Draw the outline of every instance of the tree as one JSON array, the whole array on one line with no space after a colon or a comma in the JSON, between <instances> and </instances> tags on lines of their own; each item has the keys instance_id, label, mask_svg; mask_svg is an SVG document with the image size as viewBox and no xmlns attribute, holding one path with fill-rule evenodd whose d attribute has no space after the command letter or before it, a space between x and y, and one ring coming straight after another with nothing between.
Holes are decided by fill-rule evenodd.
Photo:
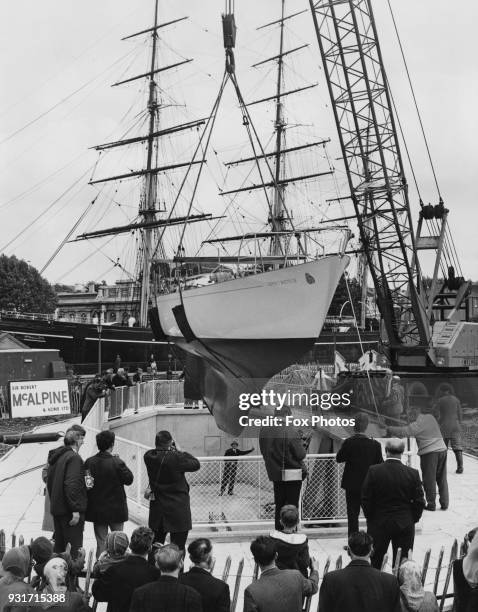
<instances>
[{"instance_id":1,"label":"tree","mask_svg":"<svg viewBox=\"0 0 478 612\"><path fill-rule=\"evenodd\" d=\"M22 312L52 313L56 307L56 296L51 286L39 273L34 267L14 256L0 255L0 309L10 310L15 309Z\"/></svg>"},{"instance_id":2,"label":"tree","mask_svg":"<svg viewBox=\"0 0 478 612\"><path fill-rule=\"evenodd\" d=\"M360 321L361 306L361 287L357 279L348 277L349 292L347 286L344 274L338 284L327 315L331 317L336 317L340 315L341 311L343 316L351 316L354 309L357 320ZM350 302L349 291L353 304L353 311L350 303L346 305L342 310L342 308L347 301Z\"/></svg>"}]
</instances>

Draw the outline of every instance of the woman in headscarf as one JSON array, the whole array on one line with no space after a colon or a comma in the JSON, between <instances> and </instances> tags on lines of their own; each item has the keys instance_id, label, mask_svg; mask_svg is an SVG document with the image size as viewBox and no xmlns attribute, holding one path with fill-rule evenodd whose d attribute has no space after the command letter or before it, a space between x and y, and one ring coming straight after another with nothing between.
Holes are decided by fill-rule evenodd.
<instances>
[{"instance_id":1,"label":"woman in headscarf","mask_svg":"<svg viewBox=\"0 0 478 612\"><path fill-rule=\"evenodd\" d=\"M468 533L465 537L464 545L465 555L464 557L453 562L454 597L454 612L476 612L478 609L478 527Z\"/></svg>"},{"instance_id":2,"label":"woman in headscarf","mask_svg":"<svg viewBox=\"0 0 478 612\"><path fill-rule=\"evenodd\" d=\"M438 612L438 606L436 598L432 592L424 590L421 579L421 571L419 566L414 560L405 560L401 565L398 572L398 579L400 587L401 595L400 599L402 612Z\"/></svg>"},{"instance_id":3,"label":"woman in headscarf","mask_svg":"<svg viewBox=\"0 0 478 612\"><path fill-rule=\"evenodd\" d=\"M51 610L55 612L88 612L90 609L82 595L78 592L72 592L67 589L68 572L69 570L67 562L63 557L56 556L47 562L44 568L44 575L46 583L40 593L45 595L47 600L40 605L43 610Z\"/></svg>"},{"instance_id":4,"label":"woman in headscarf","mask_svg":"<svg viewBox=\"0 0 478 612\"><path fill-rule=\"evenodd\" d=\"M25 612L29 609L29 605L16 604L9 599L9 595L26 595L35 593L34 589L23 580L29 574L31 561L30 551L29 547L25 545L11 549L5 553L1 563L0 580L0 612L7 610L10 612Z\"/></svg>"}]
</instances>

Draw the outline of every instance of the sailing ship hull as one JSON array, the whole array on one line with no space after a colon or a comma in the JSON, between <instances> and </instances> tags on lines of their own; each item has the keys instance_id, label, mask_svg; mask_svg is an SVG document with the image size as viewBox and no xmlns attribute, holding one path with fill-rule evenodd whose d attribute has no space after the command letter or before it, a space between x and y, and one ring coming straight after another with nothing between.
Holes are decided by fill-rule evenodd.
<instances>
[{"instance_id":1,"label":"sailing ship hull","mask_svg":"<svg viewBox=\"0 0 478 612\"><path fill-rule=\"evenodd\" d=\"M240 393L255 393L261 390L269 378L297 360L312 347L319 335L338 282L348 262L348 257L330 256L319 260L175 293L158 296L156 300L160 331L157 335L176 344L189 358L186 362L186 376L195 379L199 395L204 398L220 428L234 435L240 434L239 416L244 414L239 408L238 402Z\"/></svg>"},{"instance_id":2,"label":"sailing ship hull","mask_svg":"<svg viewBox=\"0 0 478 612\"><path fill-rule=\"evenodd\" d=\"M98 365L98 336L97 327L93 325L62 321L51 321L9 317L1 316L0 321L0 333L5 332L12 334L19 340L32 348L58 349L64 362L74 367L77 374L96 372ZM133 369L138 366L143 367L149 364L151 354L154 354L158 367L162 369L167 369L170 349L166 341L156 341L150 328L103 326L102 330L101 341L102 364L104 368L112 367L116 357L119 353L123 364Z\"/></svg>"}]
</instances>

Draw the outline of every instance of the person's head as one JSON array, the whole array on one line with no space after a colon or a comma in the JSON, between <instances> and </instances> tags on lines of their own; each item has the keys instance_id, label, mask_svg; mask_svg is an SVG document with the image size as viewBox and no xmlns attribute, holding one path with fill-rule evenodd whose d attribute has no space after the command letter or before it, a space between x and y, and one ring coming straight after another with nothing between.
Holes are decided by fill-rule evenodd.
<instances>
[{"instance_id":1,"label":"person's head","mask_svg":"<svg viewBox=\"0 0 478 612\"><path fill-rule=\"evenodd\" d=\"M53 553L53 545L51 541L47 538L43 536L40 536L33 541L30 546L31 551L31 555L33 559L36 563L41 564L46 563L52 557Z\"/></svg>"},{"instance_id":2,"label":"person's head","mask_svg":"<svg viewBox=\"0 0 478 612\"><path fill-rule=\"evenodd\" d=\"M129 546L132 553L136 555L146 557L151 549L154 537L153 531L148 527L144 526L140 526L132 532Z\"/></svg>"},{"instance_id":3,"label":"person's head","mask_svg":"<svg viewBox=\"0 0 478 612\"><path fill-rule=\"evenodd\" d=\"M398 375L394 375L392 378L392 385L395 385L400 384L400 377Z\"/></svg>"},{"instance_id":4,"label":"person's head","mask_svg":"<svg viewBox=\"0 0 478 612\"><path fill-rule=\"evenodd\" d=\"M250 549L254 559L261 568L274 565L277 555L276 544L273 538L266 536L259 536L251 542Z\"/></svg>"},{"instance_id":5,"label":"person's head","mask_svg":"<svg viewBox=\"0 0 478 612\"><path fill-rule=\"evenodd\" d=\"M421 569L416 561L405 559L401 564L398 571L397 577L402 595L404 596L408 604L412 604L414 610L418 610L420 607L424 597L424 590L421 577Z\"/></svg>"},{"instance_id":6,"label":"person's head","mask_svg":"<svg viewBox=\"0 0 478 612\"><path fill-rule=\"evenodd\" d=\"M463 572L465 577L468 582L474 584L478 583L478 528L475 528L466 535L465 540L465 556L463 560Z\"/></svg>"},{"instance_id":7,"label":"person's head","mask_svg":"<svg viewBox=\"0 0 478 612\"><path fill-rule=\"evenodd\" d=\"M64 446L69 447L79 450L84 440L84 436L80 432L73 430L69 430L65 432L64 439Z\"/></svg>"},{"instance_id":8,"label":"person's head","mask_svg":"<svg viewBox=\"0 0 478 612\"><path fill-rule=\"evenodd\" d=\"M471 544L478 546L478 527L476 527L470 531L466 534L465 535L464 540L464 544L463 548L465 554L467 553L469 549Z\"/></svg>"},{"instance_id":9,"label":"person's head","mask_svg":"<svg viewBox=\"0 0 478 612\"><path fill-rule=\"evenodd\" d=\"M191 562L198 566L210 569L213 562L212 549L212 545L210 540L206 538L199 538L190 543L188 547L188 551Z\"/></svg>"},{"instance_id":10,"label":"person's head","mask_svg":"<svg viewBox=\"0 0 478 612\"><path fill-rule=\"evenodd\" d=\"M158 432L157 433L155 439L155 446L158 447L169 446L171 443L173 439L169 431L163 430Z\"/></svg>"},{"instance_id":11,"label":"person's head","mask_svg":"<svg viewBox=\"0 0 478 612\"><path fill-rule=\"evenodd\" d=\"M415 405L410 408L408 413L409 419L412 423L413 422L417 420L421 413L421 408L417 405Z\"/></svg>"},{"instance_id":12,"label":"person's head","mask_svg":"<svg viewBox=\"0 0 478 612\"><path fill-rule=\"evenodd\" d=\"M143 374L143 369L139 367L136 370L137 373L139 374Z\"/></svg>"},{"instance_id":13,"label":"person's head","mask_svg":"<svg viewBox=\"0 0 478 612\"><path fill-rule=\"evenodd\" d=\"M397 438L392 438L387 440L385 448L387 457L400 459L405 449L405 445L404 441Z\"/></svg>"},{"instance_id":14,"label":"person's head","mask_svg":"<svg viewBox=\"0 0 478 612\"><path fill-rule=\"evenodd\" d=\"M176 544L169 544L159 548L155 555L155 562L157 567L161 572L162 575L172 575L177 577L183 565L183 550L182 552Z\"/></svg>"},{"instance_id":15,"label":"person's head","mask_svg":"<svg viewBox=\"0 0 478 612\"><path fill-rule=\"evenodd\" d=\"M3 557L1 564L4 572L9 572L12 577L22 580L28 575L31 562L31 555L30 548L26 545L22 545L8 550Z\"/></svg>"},{"instance_id":16,"label":"person's head","mask_svg":"<svg viewBox=\"0 0 478 612\"><path fill-rule=\"evenodd\" d=\"M238 442L234 440L235 441L232 441L230 445L232 449L238 450L237 449L239 445Z\"/></svg>"},{"instance_id":17,"label":"person's head","mask_svg":"<svg viewBox=\"0 0 478 612\"><path fill-rule=\"evenodd\" d=\"M368 560L372 554L373 548L373 539L370 535L363 531L359 531L351 534L348 539L348 553L352 559L361 559Z\"/></svg>"},{"instance_id":18,"label":"person's head","mask_svg":"<svg viewBox=\"0 0 478 612\"><path fill-rule=\"evenodd\" d=\"M125 369L121 367L117 369L117 374L120 376L124 376L125 374Z\"/></svg>"},{"instance_id":19,"label":"person's head","mask_svg":"<svg viewBox=\"0 0 478 612\"><path fill-rule=\"evenodd\" d=\"M99 432L96 436L96 443L99 451L101 452L108 451L112 451L115 441L115 433L110 430L104 430Z\"/></svg>"},{"instance_id":20,"label":"person's head","mask_svg":"<svg viewBox=\"0 0 478 612\"><path fill-rule=\"evenodd\" d=\"M84 439L86 435L86 431L85 428L78 424L73 424L73 425L69 427L65 433L65 434L71 431L77 432L78 436L77 443L79 448L84 443Z\"/></svg>"},{"instance_id":21,"label":"person's head","mask_svg":"<svg viewBox=\"0 0 478 612\"><path fill-rule=\"evenodd\" d=\"M355 422L354 429L356 433L361 433L365 432L368 426L369 422L368 415L364 413L358 413L355 417Z\"/></svg>"},{"instance_id":22,"label":"person's head","mask_svg":"<svg viewBox=\"0 0 478 612\"><path fill-rule=\"evenodd\" d=\"M59 557L55 557L48 561L43 570L44 576L48 584L54 592L58 591L62 592L66 590L66 582L68 571L68 565L65 559Z\"/></svg>"},{"instance_id":23,"label":"person's head","mask_svg":"<svg viewBox=\"0 0 478 612\"><path fill-rule=\"evenodd\" d=\"M108 534L106 540L106 550L110 558L116 559L124 556L129 545L129 540L127 534L121 531L113 531Z\"/></svg>"},{"instance_id":24,"label":"person's head","mask_svg":"<svg viewBox=\"0 0 478 612\"><path fill-rule=\"evenodd\" d=\"M289 504L282 507L280 513L280 521L285 529L290 530L297 528L299 521L299 513L297 507Z\"/></svg>"}]
</instances>

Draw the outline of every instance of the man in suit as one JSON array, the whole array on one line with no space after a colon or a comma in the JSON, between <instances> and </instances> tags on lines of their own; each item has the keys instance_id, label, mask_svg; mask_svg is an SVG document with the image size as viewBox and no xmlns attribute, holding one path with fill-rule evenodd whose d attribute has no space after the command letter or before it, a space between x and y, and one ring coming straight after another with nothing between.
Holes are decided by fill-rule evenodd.
<instances>
[{"instance_id":1,"label":"man in suit","mask_svg":"<svg viewBox=\"0 0 478 612\"><path fill-rule=\"evenodd\" d=\"M131 485L133 481L133 473L119 457L112 454L115 441L115 433L109 430L104 430L97 434L96 441L99 452L85 461L85 470L89 471L93 479L93 487L88 490L88 503L85 520L93 523L97 545L96 552L96 559L106 548L106 540L109 527L111 531L122 531L124 524L128 519L128 510L124 485Z\"/></svg>"},{"instance_id":2,"label":"man in suit","mask_svg":"<svg viewBox=\"0 0 478 612\"><path fill-rule=\"evenodd\" d=\"M263 457L268 477L273 484L275 511L275 529L281 532L280 512L283 505L293 505L299 508L299 501L302 484L305 473L304 461L306 454L300 430L291 426L276 426L274 427L261 427L259 438L260 451ZM291 480L282 478L284 469L297 472L298 478ZM281 412L279 418L283 418L292 412L285 406Z\"/></svg>"},{"instance_id":3,"label":"man in suit","mask_svg":"<svg viewBox=\"0 0 478 612\"><path fill-rule=\"evenodd\" d=\"M170 533L170 541L184 551L188 533L192 526L189 492L189 486L185 477L185 472L193 472L200 469L200 462L193 456L186 452L181 452L176 445L169 431L158 431L155 440L155 449L149 450L144 455L150 486L153 494L150 498L149 520L148 525L154 532L155 536L154 541L163 544L167 533Z\"/></svg>"},{"instance_id":4,"label":"man in suit","mask_svg":"<svg viewBox=\"0 0 478 612\"><path fill-rule=\"evenodd\" d=\"M225 462L221 485L220 495L222 496L227 486L229 495L233 495L234 488L237 469L237 461L233 460L226 460ZM239 450L237 441L233 441L230 446L230 448L225 451L225 457L234 457L247 455L253 451L254 447L246 451Z\"/></svg>"},{"instance_id":5,"label":"man in suit","mask_svg":"<svg viewBox=\"0 0 478 612\"><path fill-rule=\"evenodd\" d=\"M134 530L131 536L130 546L131 554L121 561L112 565L97 579L93 582L92 593L96 600L108 602L107 612L129 612L131 600L134 590L139 587L157 580L160 575L159 570L148 563L147 558L151 549L154 535L150 528L142 526Z\"/></svg>"},{"instance_id":6,"label":"man in suit","mask_svg":"<svg viewBox=\"0 0 478 612\"><path fill-rule=\"evenodd\" d=\"M408 553L413 547L415 532L415 524L420 518L426 504L422 484L417 470L402 464L401 457L404 451L404 442L400 439L393 439L387 441L386 450L387 459L384 463L370 467L362 487L362 507L367 520L367 528L374 541L374 551L372 557L372 564L374 568L381 569L383 559L391 540L395 559L398 548L402 548L402 557L407 557Z\"/></svg>"},{"instance_id":7,"label":"man in suit","mask_svg":"<svg viewBox=\"0 0 478 612\"><path fill-rule=\"evenodd\" d=\"M155 556L156 564L161 573L160 578L154 582L136 589L133 595L129 612L203 612L201 597L197 591L185 584L180 583L178 579L179 572L183 566L183 554L176 544L170 544L160 548Z\"/></svg>"},{"instance_id":8,"label":"man in suit","mask_svg":"<svg viewBox=\"0 0 478 612\"><path fill-rule=\"evenodd\" d=\"M314 566L315 560L311 560L311 572L309 578L305 578L299 570L281 570L276 567L275 561L277 556L275 540L268 536L259 536L251 544L250 548L255 561L259 565L261 572L260 578L248 586L244 593L244 612L302 612L303 597L312 595L318 591L318 572Z\"/></svg>"},{"instance_id":9,"label":"man in suit","mask_svg":"<svg viewBox=\"0 0 478 612\"><path fill-rule=\"evenodd\" d=\"M380 443L368 437L365 432L368 426L368 416L364 413L359 413L355 418L354 435L344 441L336 456L336 462L345 464L341 485L345 491L347 508L348 526L348 536L358 531L358 519L360 511L361 495L361 488L368 470L371 465L383 463L382 450Z\"/></svg>"},{"instance_id":10,"label":"man in suit","mask_svg":"<svg viewBox=\"0 0 478 612\"><path fill-rule=\"evenodd\" d=\"M200 538L193 541L188 547L188 551L190 559L194 565L189 571L183 574L179 579L180 582L193 588L200 594L202 601L203 612L229 612L231 603L229 590L229 586L224 582L212 576L211 572L214 562L211 541L206 538Z\"/></svg>"},{"instance_id":11,"label":"man in suit","mask_svg":"<svg viewBox=\"0 0 478 612\"><path fill-rule=\"evenodd\" d=\"M370 564L373 541L371 536L364 532L357 532L348 537L348 551L351 561L345 568L327 573L323 578L319 594L319 603L318 612L341 612L345 611L364 612L400 612L401 608L400 599L400 590L396 577L373 568Z\"/></svg>"}]
</instances>

